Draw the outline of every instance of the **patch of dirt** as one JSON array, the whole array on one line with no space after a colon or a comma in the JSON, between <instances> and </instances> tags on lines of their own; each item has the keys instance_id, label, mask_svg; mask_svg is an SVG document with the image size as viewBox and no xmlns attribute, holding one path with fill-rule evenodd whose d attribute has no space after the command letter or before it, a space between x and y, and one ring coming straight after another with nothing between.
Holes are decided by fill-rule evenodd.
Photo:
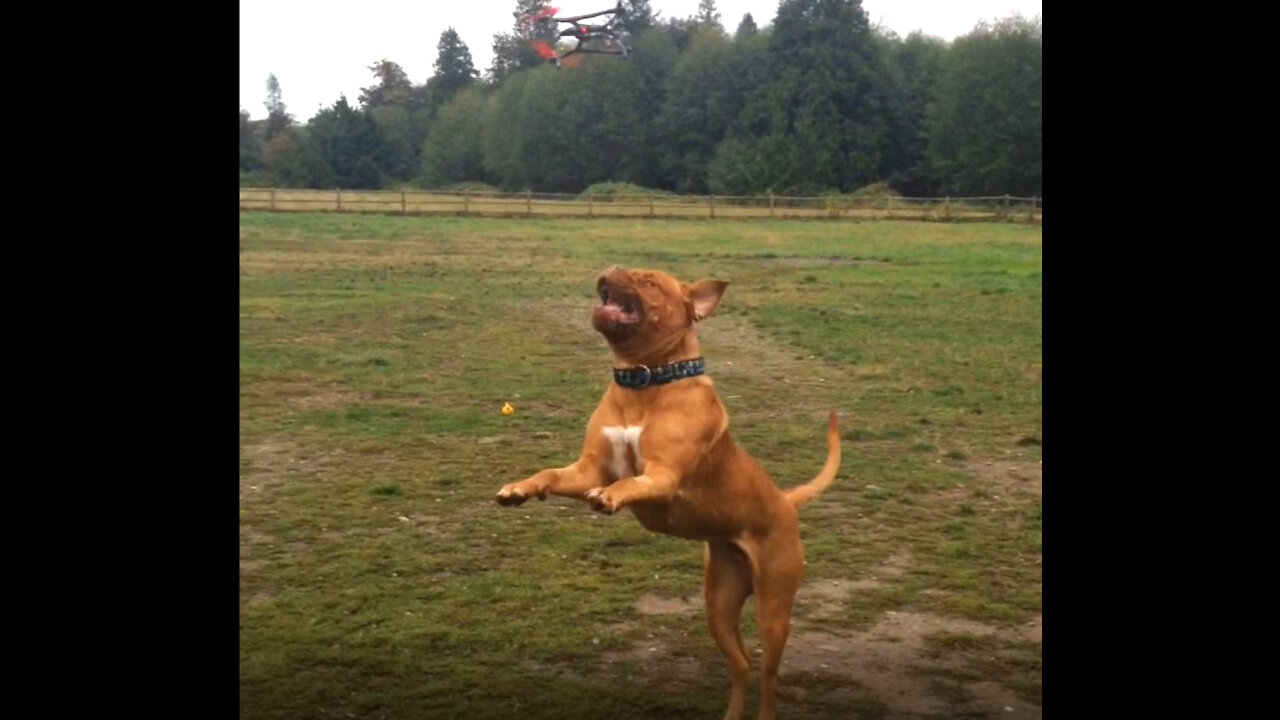
<instances>
[{"instance_id":1,"label":"patch of dirt","mask_svg":"<svg viewBox=\"0 0 1280 720\"><path fill-rule=\"evenodd\" d=\"M1035 363L1027 366L1024 371L1026 377L1033 382L1038 383L1042 382L1042 363Z\"/></svg>"},{"instance_id":2,"label":"patch of dirt","mask_svg":"<svg viewBox=\"0 0 1280 720\"><path fill-rule=\"evenodd\" d=\"M329 389L288 398L288 404L293 407L305 410L330 410L370 401L370 397L352 391L340 389Z\"/></svg>"},{"instance_id":3,"label":"patch of dirt","mask_svg":"<svg viewBox=\"0 0 1280 720\"><path fill-rule=\"evenodd\" d=\"M1033 619L1027 622L1023 629L1023 637L1028 640L1038 643L1042 643L1042 614L1037 614Z\"/></svg>"},{"instance_id":4,"label":"patch of dirt","mask_svg":"<svg viewBox=\"0 0 1280 720\"><path fill-rule=\"evenodd\" d=\"M988 708L989 715L1016 720L1040 720L1044 717L1042 708L1019 697L1014 693L994 682L981 682L966 685L966 689L975 696L972 704L982 708Z\"/></svg>"},{"instance_id":5,"label":"patch of dirt","mask_svg":"<svg viewBox=\"0 0 1280 720\"><path fill-rule=\"evenodd\" d=\"M674 660L668 654L668 649L655 638L637 642L628 650L609 653L605 655L606 661L611 663L620 662L646 665L660 659L664 666ZM699 664L693 663L693 672L706 671Z\"/></svg>"},{"instance_id":6,"label":"patch of dirt","mask_svg":"<svg viewBox=\"0 0 1280 720\"><path fill-rule=\"evenodd\" d=\"M253 467L268 470L278 466L296 453L298 446L295 442L272 438L268 438L258 443L243 445L242 450L242 457L248 460Z\"/></svg>"},{"instance_id":7,"label":"patch of dirt","mask_svg":"<svg viewBox=\"0 0 1280 720\"><path fill-rule=\"evenodd\" d=\"M598 631L600 637L623 637L641 634L645 636L634 640L628 649L603 653L604 660L609 663L634 663L645 667L661 659L664 669L673 662L689 664L688 673L697 674L708 670L704 666L686 659L671 658L670 648L651 633L644 632L647 623L652 623L652 620L628 620L601 626ZM646 595L637 605L638 609L646 597L658 601L661 607L665 610L674 602L670 599L662 599L652 595ZM657 613L646 613L642 610L643 614L671 614L689 612L690 608ZM677 598L674 603L684 603Z\"/></svg>"},{"instance_id":8,"label":"patch of dirt","mask_svg":"<svg viewBox=\"0 0 1280 720\"><path fill-rule=\"evenodd\" d=\"M889 708L883 720L920 720L953 717L958 715L1017 720L1041 720L1042 708L1019 697L1014 691L992 681L962 682L929 674L928 667L946 668L948 664L929 659L925 638L938 633L997 638L1006 641L1040 641L1042 620L1040 614L1020 628L1000 629L977 622L922 613L888 611L876 625L864 632L830 632L813 629L797 614L781 665L779 694L785 701L799 703L798 716L821 707L848 707L867 696ZM677 656L664 638L645 633L645 625L655 620L639 619L600 627L601 636L641 636L628 649L604 653L605 662L634 665L656 678L675 672L678 676L723 675L721 664ZM693 598L663 598L647 593L636 604L641 614L649 617L701 611L701 605ZM845 600L849 592L872 578L824 580L806 584L800 594L820 601ZM875 578L888 578L909 570L913 559L906 553L892 556L877 568ZM762 652L758 638L747 635L753 678L752 692L756 692ZM831 686L831 679L846 678L847 686ZM827 677L813 682L801 676L810 673ZM754 612L750 599L743 614Z\"/></svg>"},{"instance_id":9,"label":"patch of dirt","mask_svg":"<svg viewBox=\"0 0 1280 720\"><path fill-rule=\"evenodd\" d=\"M980 636L1005 635L995 628L981 623L918 613L889 612L882 621L868 631L843 634L801 629L793 632L784 655L780 672L782 684L788 684L787 675L808 672L848 677L867 689L871 695L891 708L889 718L914 718L978 712L987 716L1025 720L1043 717L1041 708L1018 698L1014 692L992 682L967 683L963 686L969 696L959 707L959 699L939 696L931 686L927 675L912 671L921 664L925 636L941 632Z\"/></svg>"},{"instance_id":10,"label":"patch of dirt","mask_svg":"<svg viewBox=\"0 0 1280 720\"><path fill-rule=\"evenodd\" d=\"M637 611L642 615L656 615L679 614L694 612L702 610L703 602L697 598L692 597L686 598L666 598L651 594L645 594L638 599L636 605Z\"/></svg>"},{"instance_id":11,"label":"patch of dirt","mask_svg":"<svg viewBox=\"0 0 1280 720\"><path fill-rule=\"evenodd\" d=\"M322 333L314 334L301 335L280 340L286 342L303 345L336 345L339 341L339 337L331 334Z\"/></svg>"},{"instance_id":12,"label":"patch of dirt","mask_svg":"<svg viewBox=\"0 0 1280 720\"><path fill-rule=\"evenodd\" d=\"M321 451L308 450L292 441L269 437L257 442L243 445L241 449L241 461L247 461L247 468L242 469L240 480L242 501L248 501L261 491L265 485L283 480L288 472L314 473L318 477L325 477L325 469L331 456L341 453L340 449Z\"/></svg>"},{"instance_id":13,"label":"patch of dirt","mask_svg":"<svg viewBox=\"0 0 1280 720\"><path fill-rule=\"evenodd\" d=\"M968 464L967 469L978 479L989 483L1004 492L1020 490L1032 493L1037 497L1042 497L1042 464L1037 461L976 461Z\"/></svg>"},{"instance_id":14,"label":"patch of dirt","mask_svg":"<svg viewBox=\"0 0 1280 720\"><path fill-rule=\"evenodd\" d=\"M459 530L454 528L442 527L441 517L417 513L410 516L415 529L429 536L444 538L451 537L457 537Z\"/></svg>"},{"instance_id":15,"label":"patch of dirt","mask_svg":"<svg viewBox=\"0 0 1280 720\"><path fill-rule=\"evenodd\" d=\"M822 579L804 583L797 596L797 614L816 619L836 616L842 611L851 591L874 589L883 586L885 580L902 576L914 563L914 559L909 551L896 553L880 563L869 577L857 579Z\"/></svg>"},{"instance_id":16,"label":"patch of dirt","mask_svg":"<svg viewBox=\"0 0 1280 720\"><path fill-rule=\"evenodd\" d=\"M279 541L275 536L255 530L242 524L239 529L240 531L240 542L241 546L248 545L273 546Z\"/></svg>"},{"instance_id":17,"label":"patch of dirt","mask_svg":"<svg viewBox=\"0 0 1280 720\"><path fill-rule=\"evenodd\" d=\"M297 272L301 270L350 272L355 269L406 269L435 266L448 259L446 255L402 252L370 253L340 252L306 253L258 250L249 252L242 251L240 265L242 274L267 275L279 272ZM351 245L361 244L352 241Z\"/></svg>"}]
</instances>

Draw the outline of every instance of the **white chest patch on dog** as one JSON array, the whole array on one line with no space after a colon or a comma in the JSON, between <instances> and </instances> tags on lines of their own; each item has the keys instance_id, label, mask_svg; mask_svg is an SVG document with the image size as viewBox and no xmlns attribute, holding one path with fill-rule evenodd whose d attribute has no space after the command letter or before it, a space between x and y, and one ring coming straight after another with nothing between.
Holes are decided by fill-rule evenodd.
<instances>
[{"instance_id":1,"label":"white chest patch on dog","mask_svg":"<svg viewBox=\"0 0 1280 720\"><path fill-rule=\"evenodd\" d=\"M615 480L636 476L644 472L644 463L640 448L640 436L643 430L643 426L610 426L603 428L603 433L610 443L612 448L612 452L609 464L609 470Z\"/></svg>"}]
</instances>

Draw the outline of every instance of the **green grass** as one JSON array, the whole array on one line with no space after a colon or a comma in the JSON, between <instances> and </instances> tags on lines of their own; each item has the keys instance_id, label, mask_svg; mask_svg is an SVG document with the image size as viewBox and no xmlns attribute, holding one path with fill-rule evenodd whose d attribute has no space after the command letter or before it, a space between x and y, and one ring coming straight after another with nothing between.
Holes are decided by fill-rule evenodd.
<instances>
[{"instance_id":1,"label":"green grass","mask_svg":"<svg viewBox=\"0 0 1280 720\"><path fill-rule=\"evenodd\" d=\"M703 323L703 348L736 437L784 487L808 480L822 464L826 410L840 410L845 457L838 482L801 515L809 585L825 579L872 577L885 559L905 552L910 565L875 588L853 592L840 612L818 618L798 611L795 625L841 633L867 631L894 609L980 622L1009 633L1041 612L1041 513L1037 482L984 475L987 460L1014 463L1024 475L1041 460L1041 230L1011 224L853 223L523 220L245 213L240 229L241 703L244 718L712 718L723 713L728 677L700 613L642 617L635 605L641 594L701 597L701 547L644 531L628 514L605 518L564 499L500 509L490 499L502 484L575 458L587 418L609 379L608 349L587 324L595 273L609 265L659 267L687 281L710 275L732 281L717 315ZM782 685L810 691L807 702L780 701L785 718L878 716L894 705L856 677L786 672ZM981 668L973 646L946 640L928 646L928 658L986 671L1013 691L1039 702L1039 644L1008 644ZM653 644L662 660L646 661L635 648ZM743 623L750 645L756 628L749 605Z\"/></svg>"}]
</instances>

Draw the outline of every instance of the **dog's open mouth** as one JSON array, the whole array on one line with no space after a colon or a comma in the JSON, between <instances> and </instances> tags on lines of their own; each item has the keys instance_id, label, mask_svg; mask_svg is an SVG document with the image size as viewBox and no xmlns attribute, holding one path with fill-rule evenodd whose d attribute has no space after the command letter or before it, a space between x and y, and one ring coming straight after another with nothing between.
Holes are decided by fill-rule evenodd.
<instances>
[{"instance_id":1,"label":"dog's open mouth","mask_svg":"<svg viewBox=\"0 0 1280 720\"><path fill-rule=\"evenodd\" d=\"M598 329L602 329L599 324L616 327L635 324L640 321L640 301L637 297L615 286L611 286L609 282L602 280L598 286L598 293L601 304L595 308L593 317Z\"/></svg>"}]
</instances>

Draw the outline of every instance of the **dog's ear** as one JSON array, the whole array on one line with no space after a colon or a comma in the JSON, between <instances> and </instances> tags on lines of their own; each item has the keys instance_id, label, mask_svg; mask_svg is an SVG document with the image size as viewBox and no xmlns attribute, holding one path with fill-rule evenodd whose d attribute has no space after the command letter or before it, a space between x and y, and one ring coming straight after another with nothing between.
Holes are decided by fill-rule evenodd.
<instances>
[{"instance_id":1,"label":"dog's ear","mask_svg":"<svg viewBox=\"0 0 1280 720\"><path fill-rule=\"evenodd\" d=\"M693 308L693 320L699 321L711 315L718 305L728 284L728 281L705 279L686 286L686 294Z\"/></svg>"}]
</instances>

